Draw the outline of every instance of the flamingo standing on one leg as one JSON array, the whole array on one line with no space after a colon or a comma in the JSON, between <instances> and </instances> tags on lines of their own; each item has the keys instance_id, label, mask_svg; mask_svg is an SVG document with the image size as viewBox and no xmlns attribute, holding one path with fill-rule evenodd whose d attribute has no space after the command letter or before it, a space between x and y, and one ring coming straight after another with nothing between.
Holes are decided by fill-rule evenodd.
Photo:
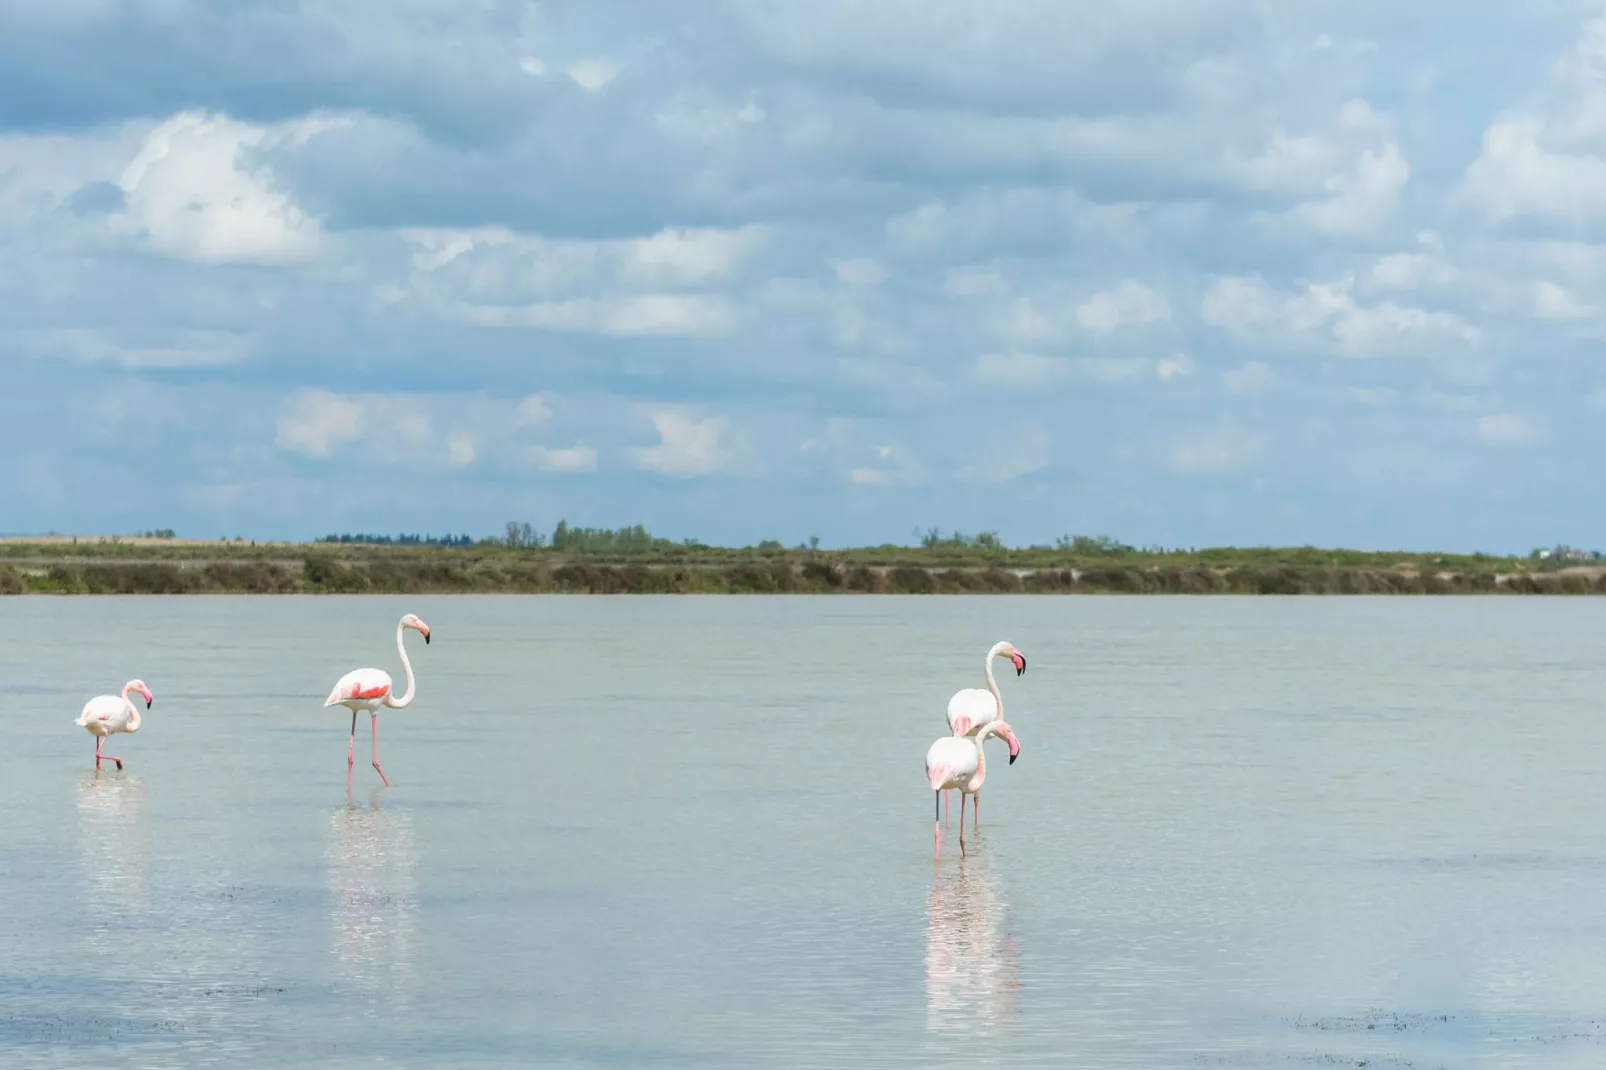
<instances>
[{"instance_id":1,"label":"flamingo standing on one leg","mask_svg":"<svg viewBox=\"0 0 1606 1070\"><path fill-rule=\"evenodd\" d=\"M1015 761L1020 749L1008 725L999 719L984 723L973 736L955 736L939 737L928 750L925 764L928 780L934 793L934 802L940 808L940 800L947 789L961 790L961 817L959 831L961 850L964 855L963 822L965 795L975 796L985 780L986 772L983 744L986 737L992 734L1002 735L1010 744L1010 765ZM940 848L942 821L938 815L935 825L934 859L940 859Z\"/></svg>"},{"instance_id":2,"label":"flamingo standing on one leg","mask_svg":"<svg viewBox=\"0 0 1606 1070\"><path fill-rule=\"evenodd\" d=\"M955 736L974 736L985 723L1003 720L1003 702L993 671L993 658L1008 658L1016 668L1017 676L1022 675L1026 668L1026 657L1008 641L1000 641L990 648L984 660L987 689L969 688L958 690L949 700L947 718L950 730ZM1006 724L1004 735L1016 752L1018 748ZM979 821L979 795L973 801L974 819ZM944 800L945 815L947 798L945 793Z\"/></svg>"},{"instance_id":3,"label":"flamingo standing on one leg","mask_svg":"<svg viewBox=\"0 0 1606 1070\"><path fill-rule=\"evenodd\" d=\"M141 712L128 697L131 692L137 692L144 697L148 711L153 701L153 695L143 681L136 679L125 684L120 695L104 695L93 698L86 703L75 722L96 737L96 770L100 769L103 760L113 760L120 771L123 767L121 757L103 754L104 741L110 734L133 733L141 726Z\"/></svg>"},{"instance_id":4,"label":"flamingo standing on one leg","mask_svg":"<svg viewBox=\"0 0 1606 1070\"><path fill-rule=\"evenodd\" d=\"M406 689L401 697L392 696L392 680L389 674L380 669L366 668L355 670L340 678L324 703L325 708L341 705L353 710L351 736L348 746L348 767L347 790L350 791L357 715L360 710L371 714L372 738L372 764L386 786L391 786L380 764L377 753L377 713L381 707L399 709L408 706L415 696L415 677L403 643L403 631L408 628L421 632L427 645L430 640L430 628L414 614L408 614L399 619L396 632L396 645L404 669Z\"/></svg>"}]
</instances>

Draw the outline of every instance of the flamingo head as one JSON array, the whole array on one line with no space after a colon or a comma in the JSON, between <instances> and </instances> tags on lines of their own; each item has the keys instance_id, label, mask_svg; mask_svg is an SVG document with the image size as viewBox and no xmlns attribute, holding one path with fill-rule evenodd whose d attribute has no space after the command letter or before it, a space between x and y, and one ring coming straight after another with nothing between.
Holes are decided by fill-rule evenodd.
<instances>
[{"instance_id":1,"label":"flamingo head","mask_svg":"<svg viewBox=\"0 0 1606 1070\"><path fill-rule=\"evenodd\" d=\"M1019 675L1023 674L1026 669L1026 660L1024 655L1010 643L1006 641L996 645L994 649L995 655L1010 660Z\"/></svg>"},{"instance_id":2,"label":"flamingo head","mask_svg":"<svg viewBox=\"0 0 1606 1070\"><path fill-rule=\"evenodd\" d=\"M999 722L1000 726L997 731L1006 740L1009 751L1009 764L1013 765L1020 752L1020 745L1011 728L1005 723Z\"/></svg>"},{"instance_id":3,"label":"flamingo head","mask_svg":"<svg viewBox=\"0 0 1606 1070\"><path fill-rule=\"evenodd\" d=\"M143 696L146 702L147 710L151 707L153 700L152 692L142 680L135 679L128 682L125 688L125 692L136 692Z\"/></svg>"},{"instance_id":4,"label":"flamingo head","mask_svg":"<svg viewBox=\"0 0 1606 1070\"><path fill-rule=\"evenodd\" d=\"M405 628L409 628L418 631L423 637L427 645L430 641L430 629L422 620L415 615L408 614L402 618L401 624Z\"/></svg>"}]
</instances>

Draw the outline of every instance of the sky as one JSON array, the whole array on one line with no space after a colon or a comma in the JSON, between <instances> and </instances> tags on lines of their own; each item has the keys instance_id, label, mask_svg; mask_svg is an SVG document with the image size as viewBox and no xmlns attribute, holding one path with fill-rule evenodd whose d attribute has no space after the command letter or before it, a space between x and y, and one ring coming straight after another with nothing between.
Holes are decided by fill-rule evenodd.
<instances>
[{"instance_id":1,"label":"sky","mask_svg":"<svg viewBox=\"0 0 1606 1070\"><path fill-rule=\"evenodd\" d=\"M1302 544L1518 552L1558 542L1606 547L1600 474L1606 424L1606 4L1556 0L1099 0L305 0L218 5L207 0L10 0L0 11L0 518L0 532L113 534L168 527L190 537L307 538L338 531L496 533L508 520L647 528L714 543L904 543L918 530L992 531L1020 546L1084 532L1144 545Z\"/></svg>"}]
</instances>

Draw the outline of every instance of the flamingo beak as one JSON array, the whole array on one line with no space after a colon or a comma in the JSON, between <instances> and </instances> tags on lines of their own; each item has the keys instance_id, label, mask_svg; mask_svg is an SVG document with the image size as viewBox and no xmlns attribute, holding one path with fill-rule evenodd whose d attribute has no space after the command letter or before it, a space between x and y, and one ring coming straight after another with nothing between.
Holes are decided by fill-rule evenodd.
<instances>
[{"instance_id":1,"label":"flamingo beak","mask_svg":"<svg viewBox=\"0 0 1606 1070\"><path fill-rule=\"evenodd\" d=\"M1010 657L1017 671L1017 676L1022 675L1026 669L1026 658L1020 653L1017 651L1011 653Z\"/></svg>"},{"instance_id":2,"label":"flamingo beak","mask_svg":"<svg viewBox=\"0 0 1606 1070\"><path fill-rule=\"evenodd\" d=\"M153 695L147 690L144 694L146 701L148 710L150 709L153 701Z\"/></svg>"}]
</instances>

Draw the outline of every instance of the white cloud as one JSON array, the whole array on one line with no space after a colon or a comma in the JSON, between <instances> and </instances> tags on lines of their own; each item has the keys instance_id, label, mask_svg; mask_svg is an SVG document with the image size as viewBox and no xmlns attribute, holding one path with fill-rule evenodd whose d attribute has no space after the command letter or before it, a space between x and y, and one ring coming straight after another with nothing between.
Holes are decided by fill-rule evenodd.
<instances>
[{"instance_id":1,"label":"white cloud","mask_svg":"<svg viewBox=\"0 0 1606 1070\"><path fill-rule=\"evenodd\" d=\"M1372 407L1378 407L1391 404L1396 399L1396 392L1389 388L1375 388L1358 387L1349 389L1347 396L1356 403Z\"/></svg>"},{"instance_id":2,"label":"white cloud","mask_svg":"<svg viewBox=\"0 0 1606 1070\"><path fill-rule=\"evenodd\" d=\"M696 419L680 409L663 408L649 412L649 417L660 437L660 442L652 446L634 448L631 454L637 466L670 475L683 477L708 475L718 472L732 464L733 457L728 445L729 424L727 418L716 416Z\"/></svg>"},{"instance_id":3,"label":"white cloud","mask_svg":"<svg viewBox=\"0 0 1606 1070\"><path fill-rule=\"evenodd\" d=\"M1374 232L1388 222L1410 177L1410 168L1403 154L1392 141L1378 148L1362 151L1351 170L1330 177L1325 184L1331 195L1322 201L1299 205L1291 214L1294 219L1321 233L1337 236L1361 235Z\"/></svg>"},{"instance_id":4,"label":"white cloud","mask_svg":"<svg viewBox=\"0 0 1606 1070\"><path fill-rule=\"evenodd\" d=\"M1479 439L1489 444L1512 446L1529 445L1543 441L1548 437L1546 431L1527 416L1519 413L1503 412L1489 414L1479 417L1474 424L1474 432Z\"/></svg>"},{"instance_id":5,"label":"white cloud","mask_svg":"<svg viewBox=\"0 0 1606 1070\"><path fill-rule=\"evenodd\" d=\"M873 258L857 258L835 261L833 265L838 281L844 285L857 286L874 286L884 281L887 277L887 272L883 265Z\"/></svg>"},{"instance_id":6,"label":"white cloud","mask_svg":"<svg viewBox=\"0 0 1606 1070\"><path fill-rule=\"evenodd\" d=\"M623 67L616 62L602 57L577 61L566 68L566 72L577 85L589 92L599 92L609 84L618 74Z\"/></svg>"},{"instance_id":7,"label":"white cloud","mask_svg":"<svg viewBox=\"0 0 1606 1070\"><path fill-rule=\"evenodd\" d=\"M1262 436L1231 425L1222 425L1175 444L1170 456L1172 467L1180 472L1188 474L1217 474L1238 470L1260 453L1264 444Z\"/></svg>"},{"instance_id":8,"label":"white cloud","mask_svg":"<svg viewBox=\"0 0 1606 1070\"><path fill-rule=\"evenodd\" d=\"M1264 393L1275 389L1279 380L1275 373L1266 363L1259 361L1249 361L1222 374L1223 387L1231 394L1242 395Z\"/></svg>"},{"instance_id":9,"label":"white cloud","mask_svg":"<svg viewBox=\"0 0 1606 1070\"><path fill-rule=\"evenodd\" d=\"M522 398L515 411L514 418L517 426L537 426L550 420L553 414L551 405L546 397L539 393L534 393Z\"/></svg>"},{"instance_id":10,"label":"white cloud","mask_svg":"<svg viewBox=\"0 0 1606 1070\"><path fill-rule=\"evenodd\" d=\"M320 254L327 241L321 226L276 186L273 176L260 166L249 166L246 151L307 140L317 134L351 123L345 118L320 116L272 126L260 126L199 112L181 112L152 129L118 181L126 201L115 221L120 230L160 255L199 262L283 265L305 262Z\"/></svg>"},{"instance_id":11,"label":"white cloud","mask_svg":"<svg viewBox=\"0 0 1606 1070\"><path fill-rule=\"evenodd\" d=\"M1352 357L1399 355L1435 356L1443 346L1467 347L1481 344L1482 332L1455 315L1386 301L1372 306L1360 306L1351 295L1352 279L1331 283L1311 283L1296 291L1276 290L1258 278L1229 277L1216 280L1207 290L1200 309L1205 322L1238 338L1275 342L1303 341L1308 344L1335 344L1341 354Z\"/></svg>"},{"instance_id":12,"label":"white cloud","mask_svg":"<svg viewBox=\"0 0 1606 1070\"><path fill-rule=\"evenodd\" d=\"M1167 321L1170 315L1169 305L1162 294L1132 280L1126 280L1110 289L1097 293L1079 306L1076 312L1077 321L1084 329L1103 336L1124 327L1138 326Z\"/></svg>"},{"instance_id":13,"label":"white cloud","mask_svg":"<svg viewBox=\"0 0 1606 1070\"><path fill-rule=\"evenodd\" d=\"M542 471L556 473L587 473L597 471L597 450L583 444L577 444L571 447L554 449L539 445L530 447L527 452L529 459Z\"/></svg>"},{"instance_id":14,"label":"white cloud","mask_svg":"<svg viewBox=\"0 0 1606 1070\"><path fill-rule=\"evenodd\" d=\"M1155 375L1161 382L1168 382L1191 375L1194 367L1192 357L1185 353L1178 353L1157 362L1155 366Z\"/></svg>"},{"instance_id":15,"label":"white cloud","mask_svg":"<svg viewBox=\"0 0 1606 1070\"><path fill-rule=\"evenodd\" d=\"M1379 289L1400 291L1444 287L1458 280L1458 272L1438 255L1418 253L1395 253L1380 258L1371 268L1368 279L1371 285Z\"/></svg>"},{"instance_id":16,"label":"white cloud","mask_svg":"<svg viewBox=\"0 0 1606 1070\"><path fill-rule=\"evenodd\" d=\"M1539 319L1557 321L1588 318L1594 314L1594 309L1584 304L1567 288L1551 281L1541 281L1534 284L1533 313Z\"/></svg>"},{"instance_id":17,"label":"white cloud","mask_svg":"<svg viewBox=\"0 0 1606 1070\"><path fill-rule=\"evenodd\" d=\"M483 326L528 327L573 332L625 336L669 335L714 336L731 333L738 323L738 314L732 301L719 295L646 294L619 298L579 298L514 306L462 305L460 312L469 322Z\"/></svg>"},{"instance_id":18,"label":"white cloud","mask_svg":"<svg viewBox=\"0 0 1606 1070\"><path fill-rule=\"evenodd\" d=\"M250 339L241 334L218 330L53 328L49 329L22 328L5 331L4 340L8 346L28 355L86 363L107 363L130 369L225 367L244 360L250 349Z\"/></svg>"},{"instance_id":19,"label":"white cloud","mask_svg":"<svg viewBox=\"0 0 1606 1070\"><path fill-rule=\"evenodd\" d=\"M281 449L319 458L328 458L336 446L359 439L363 433L364 410L360 400L335 394L323 388L314 388L296 392L282 403L278 419L276 442Z\"/></svg>"}]
</instances>

